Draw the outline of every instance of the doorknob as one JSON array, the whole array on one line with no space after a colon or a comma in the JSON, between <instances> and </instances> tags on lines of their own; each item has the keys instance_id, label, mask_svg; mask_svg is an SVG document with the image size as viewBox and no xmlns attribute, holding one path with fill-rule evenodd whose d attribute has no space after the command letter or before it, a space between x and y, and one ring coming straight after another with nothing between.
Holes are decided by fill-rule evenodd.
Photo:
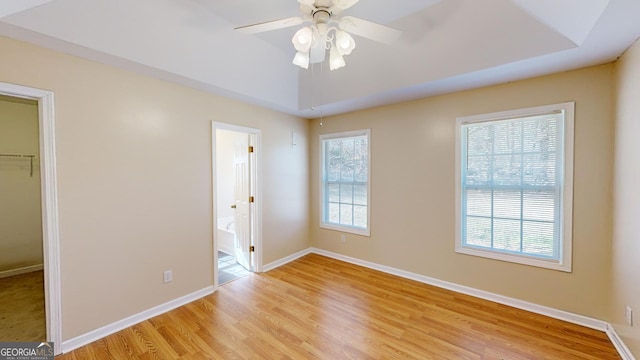
<instances>
[{"instance_id":1,"label":"doorknob","mask_svg":"<svg viewBox=\"0 0 640 360\"><path fill-rule=\"evenodd\" d=\"M232 209L236 209L236 205L234 204L232 205L231 206Z\"/></svg>"}]
</instances>

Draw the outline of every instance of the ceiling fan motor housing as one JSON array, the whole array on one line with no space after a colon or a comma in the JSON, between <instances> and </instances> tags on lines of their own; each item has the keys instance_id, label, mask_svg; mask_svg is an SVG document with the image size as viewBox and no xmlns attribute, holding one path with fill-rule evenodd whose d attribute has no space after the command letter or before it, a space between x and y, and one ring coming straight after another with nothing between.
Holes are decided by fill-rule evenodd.
<instances>
[{"instance_id":1,"label":"ceiling fan motor housing","mask_svg":"<svg viewBox=\"0 0 640 360\"><path fill-rule=\"evenodd\" d=\"M318 8L313 12L312 16L315 24L328 24L331 19L331 15L332 15L328 8L320 7L322 8Z\"/></svg>"}]
</instances>

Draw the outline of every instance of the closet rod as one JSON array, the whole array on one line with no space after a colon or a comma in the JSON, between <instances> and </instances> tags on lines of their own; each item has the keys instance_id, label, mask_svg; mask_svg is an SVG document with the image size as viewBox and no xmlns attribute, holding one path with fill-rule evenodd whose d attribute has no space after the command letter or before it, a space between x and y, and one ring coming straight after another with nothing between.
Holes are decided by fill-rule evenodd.
<instances>
[{"instance_id":1,"label":"closet rod","mask_svg":"<svg viewBox=\"0 0 640 360\"><path fill-rule=\"evenodd\" d=\"M33 170L34 166L33 162L36 155L18 154L0 154L0 157L5 157L24 158L28 158L30 161L30 177L33 177Z\"/></svg>"}]
</instances>

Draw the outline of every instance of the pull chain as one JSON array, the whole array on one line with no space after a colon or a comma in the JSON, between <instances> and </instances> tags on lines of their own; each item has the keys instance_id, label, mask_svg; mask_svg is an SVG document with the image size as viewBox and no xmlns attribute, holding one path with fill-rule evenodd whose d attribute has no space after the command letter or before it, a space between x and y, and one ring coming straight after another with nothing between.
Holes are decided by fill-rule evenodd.
<instances>
[{"instance_id":1,"label":"pull chain","mask_svg":"<svg viewBox=\"0 0 640 360\"><path fill-rule=\"evenodd\" d=\"M320 91L320 126L323 126L323 109L324 95L323 97L324 89L324 85L323 81L324 77L323 75L324 69L323 63L320 63L321 70Z\"/></svg>"}]
</instances>

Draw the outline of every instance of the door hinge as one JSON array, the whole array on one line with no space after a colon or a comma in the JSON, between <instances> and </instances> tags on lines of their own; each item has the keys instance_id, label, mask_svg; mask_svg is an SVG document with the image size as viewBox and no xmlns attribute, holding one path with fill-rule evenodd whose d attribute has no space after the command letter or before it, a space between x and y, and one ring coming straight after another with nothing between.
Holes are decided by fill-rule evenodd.
<instances>
[{"instance_id":1,"label":"door hinge","mask_svg":"<svg viewBox=\"0 0 640 360\"><path fill-rule=\"evenodd\" d=\"M248 152L251 153L255 152L254 151L254 147L253 146L249 146L248 148Z\"/></svg>"},{"instance_id":2,"label":"door hinge","mask_svg":"<svg viewBox=\"0 0 640 360\"><path fill-rule=\"evenodd\" d=\"M255 245L254 247L253 245L249 247L249 251L251 252L255 252Z\"/></svg>"},{"instance_id":3,"label":"door hinge","mask_svg":"<svg viewBox=\"0 0 640 360\"><path fill-rule=\"evenodd\" d=\"M254 196L250 196L249 198L249 202L252 203L256 202L255 201L255 200Z\"/></svg>"}]
</instances>

